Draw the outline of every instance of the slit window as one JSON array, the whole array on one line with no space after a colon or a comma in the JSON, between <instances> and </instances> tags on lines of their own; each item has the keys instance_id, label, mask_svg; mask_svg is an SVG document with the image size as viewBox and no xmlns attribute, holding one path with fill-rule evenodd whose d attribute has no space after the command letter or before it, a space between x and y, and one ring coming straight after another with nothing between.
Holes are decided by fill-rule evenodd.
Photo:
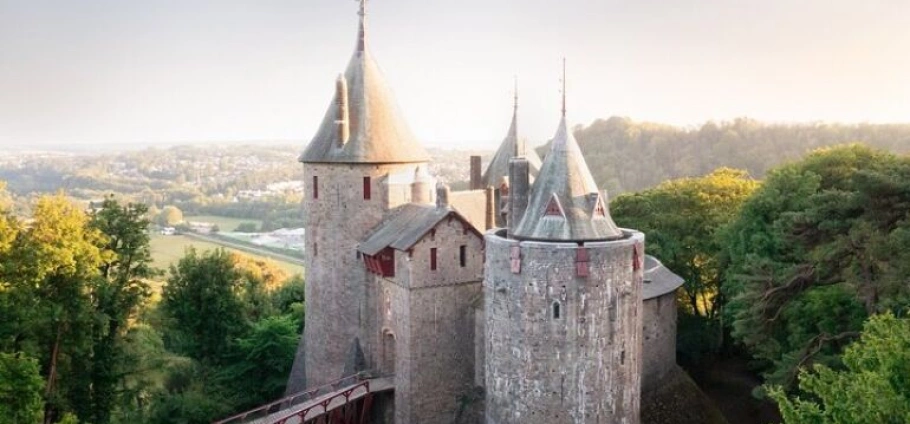
<instances>
[{"instance_id":1,"label":"slit window","mask_svg":"<svg viewBox=\"0 0 910 424\"><path fill-rule=\"evenodd\" d=\"M318 256L318 243L315 243L314 241L313 248L313 257Z\"/></svg>"},{"instance_id":2,"label":"slit window","mask_svg":"<svg viewBox=\"0 0 910 424\"><path fill-rule=\"evenodd\" d=\"M435 247L430 249L430 270L436 270L437 268L437 247L436 249Z\"/></svg>"},{"instance_id":3,"label":"slit window","mask_svg":"<svg viewBox=\"0 0 910 424\"><path fill-rule=\"evenodd\" d=\"M366 200L370 200L371 198L371 179L369 176L365 176L364 178L363 176L363 199Z\"/></svg>"},{"instance_id":4,"label":"slit window","mask_svg":"<svg viewBox=\"0 0 910 424\"><path fill-rule=\"evenodd\" d=\"M313 176L312 187L313 198L317 200L319 196L318 177L318 176Z\"/></svg>"},{"instance_id":5,"label":"slit window","mask_svg":"<svg viewBox=\"0 0 910 424\"><path fill-rule=\"evenodd\" d=\"M555 319L559 319L561 315L560 306L559 302L554 302L552 307L553 309L553 318Z\"/></svg>"},{"instance_id":6,"label":"slit window","mask_svg":"<svg viewBox=\"0 0 910 424\"><path fill-rule=\"evenodd\" d=\"M465 268L467 259L466 254L466 245L461 245L459 248L459 256L460 266Z\"/></svg>"}]
</instances>

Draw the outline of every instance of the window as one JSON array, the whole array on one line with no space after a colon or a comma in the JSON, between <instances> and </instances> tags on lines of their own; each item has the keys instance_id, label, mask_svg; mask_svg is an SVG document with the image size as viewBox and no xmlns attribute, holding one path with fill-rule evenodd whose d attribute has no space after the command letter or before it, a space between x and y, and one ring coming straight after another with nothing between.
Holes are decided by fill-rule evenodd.
<instances>
[{"instance_id":1,"label":"window","mask_svg":"<svg viewBox=\"0 0 910 424\"><path fill-rule=\"evenodd\" d=\"M459 256L460 266L465 268L467 259L466 254L466 246L462 244L459 248Z\"/></svg>"},{"instance_id":2,"label":"window","mask_svg":"<svg viewBox=\"0 0 910 424\"><path fill-rule=\"evenodd\" d=\"M318 243L315 243L314 241L313 248L313 257L318 256Z\"/></svg>"},{"instance_id":3,"label":"window","mask_svg":"<svg viewBox=\"0 0 910 424\"><path fill-rule=\"evenodd\" d=\"M318 176L313 176L312 189L313 187L313 197L314 199L318 199L319 192L318 187Z\"/></svg>"},{"instance_id":4,"label":"window","mask_svg":"<svg viewBox=\"0 0 910 424\"><path fill-rule=\"evenodd\" d=\"M363 178L363 199L366 200L370 200L371 198L371 178L368 176L364 177Z\"/></svg>"},{"instance_id":5,"label":"window","mask_svg":"<svg viewBox=\"0 0 910 424\"><path fill-rule=\"evenodd\" d=\"M553 318L555 319L559 319L560 317L560 306L559 302L554 302L552 307L553 309Z\"/></svg>"},{"instance_id":6,"label":"window","mask_svg":"<svg viewBox=\"0 0 910 424\"><path fill-rule=\"evenodd\" d=\"M436 270L437 268L437 247L436 249L435 247L430 249L430 270Z\"/></svg>"}]
</instances>

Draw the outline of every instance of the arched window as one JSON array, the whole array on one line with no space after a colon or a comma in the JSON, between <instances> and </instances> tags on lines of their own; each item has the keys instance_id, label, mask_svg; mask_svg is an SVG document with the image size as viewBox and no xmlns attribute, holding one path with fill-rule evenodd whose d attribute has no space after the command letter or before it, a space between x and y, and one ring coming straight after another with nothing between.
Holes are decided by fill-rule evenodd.
<instances>
[{"instance_id":1,"label":"arched window","mask_svg":"<svg viewBox=\"0 0 910 424\"><path fill-rule=\"evenodd\" d=\"M554 302L552 306L553 316L554 319L559 319L561 316L561 306L559 302Z\"/></svg>"}]
</instances>

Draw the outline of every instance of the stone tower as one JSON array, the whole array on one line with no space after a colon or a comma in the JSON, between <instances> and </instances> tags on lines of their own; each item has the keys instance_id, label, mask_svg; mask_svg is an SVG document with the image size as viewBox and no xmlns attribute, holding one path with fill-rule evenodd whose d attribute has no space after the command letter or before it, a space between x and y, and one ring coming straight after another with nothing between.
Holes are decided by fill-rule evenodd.
<instances>
[{"instance_id":1,"label":"stone tower","mask_svg":"<svg viewBox=\"0 0 910 424\"><path fill-rule=\"evenodd\" d=\"M644 251L643 233L617 228L609 214L606 193L598 190L574 137L568 129L564 110L562 120L534 185L530 190L527 159L512 159L509 228L487 232L484 284L486 423L491 424L526 423L574 423L635 424L639 423L642 331L642 290Z\"/></svg>"},{"instance_id":2,"label":"stone tower","mask_svg":"<svg viewBox=\"0 0 910 424\"><path fill-rule=\"evenodd\" d=\"M317 132L301 156L307 188L303 205L306 219L305 258L307 312L304 333L289 380L287 392L291 393L332 381L365 367L372 368L376 359L373 333L377 333L374 303L376 294L356 249L358 241L380 222L389 210L411 201L416 168L425 167L429 157L401 116L392 94L378 66L367 49L364 6L362 1L357 46L345 72L337 78L335 95Z\"/></svg>"}]
</instances>

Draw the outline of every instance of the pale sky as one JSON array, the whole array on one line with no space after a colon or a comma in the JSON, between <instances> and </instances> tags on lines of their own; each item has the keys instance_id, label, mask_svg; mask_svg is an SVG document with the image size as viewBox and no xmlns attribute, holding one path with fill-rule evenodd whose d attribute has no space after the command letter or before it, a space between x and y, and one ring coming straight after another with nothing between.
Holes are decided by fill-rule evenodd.
<instances>
[{"instance_id":1,"label":"pale sky","mask_svg":"<svg viewBox=\"0 0 910 424\"><path fill-rule=\"evenodd\" d=\"M551 137L558 122L561 57L568 58L568 119L575 125L614 115L687 126L744 116L770 121L910 122L910 0L623 0L371 0L369 7L369 43L416 135L428 146L494 149L505 134L511 112L512 77L518 75L520 87L520 132L535 146ZM356 44L357 2L345 0L0 0L0 148L5 145L177 142L244 140L310 140L332 97L335 77L344 69Z\"/></svg>"}]
</instances>

